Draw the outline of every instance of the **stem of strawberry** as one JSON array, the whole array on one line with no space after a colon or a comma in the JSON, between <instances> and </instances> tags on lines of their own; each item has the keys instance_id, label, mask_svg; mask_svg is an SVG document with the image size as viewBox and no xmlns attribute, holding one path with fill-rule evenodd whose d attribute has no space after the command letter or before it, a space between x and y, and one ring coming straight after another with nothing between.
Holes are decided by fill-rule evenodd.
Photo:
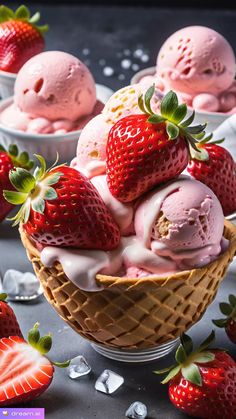
<instances>
[{"instance_id":1,"label":"stem of strawberry","mask_svg":"<svg viewBox=\"0 0 236 419\"><path fill-rule=\"evenodd\" d=\"M31 170L34 166L34 161L29 158L29 155L26 151L19 153L18 147L14 144L11 144L7 151L0 143L0 151L1 151L7 154L10 158L14 166L15 167L19 167L23 168L27 170Z\"/></svg>"},{"instance_id":2,"label":"stem of strawberry","mask_svg":"<svg viewBox=\"0 0 236 419\"><path fill-rule=\"evenodd\" d=\"M214 353L208 351L210 344L214 341L215 337L215 333L213 330L210 335L203 341L197 350L193 351L193 344L192 340L188 335L184 334L181 337L181 343L177 349L175 357L177 364L168 368L158 371L154 371L155 374L162 374L168 372L168 374L161 384L166 384L181 372L182 376L188 381L196 385L201 386L202 384L202 379L199 368L197 363L207 363L213 361L215 357Z\"/></svg>"},{"instance_id":3,"label":"stem of strawberry","mask_svg":"<svg viewBox=\"0 0 236 419\"><path fill-rule=\"evenodd\" d=\"M139 96L138 103L141 111L148 115L148 122L154 124L165 123L166 127L166 131L169 137L169 140L174 140L179 136L184 137L188 145L190 155L194 152L199 154L198 155L201 160L208 160L208 153L204 150L199 149L198 146L199 141L205 137L205 129L207 124L191 126L195 116L195 110L187 119L183 119L187 116L187 105L184 103L179 105L178 98L175 92L169 91L164 97L161 102L160 109L160 115L153 112L151 106L151 100L155 90L155 84L147 90L145 94Z\"/></svg>"},{"instance_id":4,"label":"stem of strawberry","mask_svg":"<svg viewBox=\"0 0 236 419\"><path fill-rule=\"evenodd\" d=\"M0 293L0 301L5 301L7 298L7 294L5 293Z\"/></svg>"},{"instance_id":5,"label":"stem of strawberry","mask_svg":"<svg viewBox=\"0 0 236 419\"><path fill-rule=\"evenodd\" d=\"M52 336L50 333L47 335L40 337L39 327L39 323L37 322L33 327L33 328L29 330L28 335L28 343L42 355L46 355L50 350L52 346ZM52 361L49 359L52 364L60 368L65 368L69 366L70 362L70 360L65 361L61 363Z\"/></svg>"},{"instance_id":6,"label":"stem of strawberry","mask_svg":"<svg viewBox=\"0 0 236 419\"><path fill-rule=\"evenodd\" d=\"M0 8L0 23L11 20L20 20L26 22L30 24L38 30L42 35L46 32L48 31L49 27L48 25L38 26L37 24L40 19L40 12L36 12L31 18L29 9L24 5L19 6L15 11L15 12L11 9L10 8L3 5L1 5Z\"/></svg>"}]
</instances>

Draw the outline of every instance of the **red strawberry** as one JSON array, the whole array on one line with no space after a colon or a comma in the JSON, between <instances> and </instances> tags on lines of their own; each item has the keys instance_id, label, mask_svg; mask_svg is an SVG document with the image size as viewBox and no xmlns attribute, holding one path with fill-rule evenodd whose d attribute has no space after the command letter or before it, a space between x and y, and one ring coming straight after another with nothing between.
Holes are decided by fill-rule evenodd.
<instances>
[{"instance_id":1,"label":"red strawberry","mask_svg":"<svg viewBox=\"0 0 236 419\"><path fill-rule=\"evenodd\" d=\"M146 93L144 99L140 96L139 101L140 109L146 114L132 115L121 119L110 129L107 145L107 182L112 195L122 202L129 202L134 200L155 186L176 177L184 170L188 163L189 147L195 147L196 139L193 137L200 134L204 131L205 126L201 125L193 127L189 127L194 118L194 113L185 121L183 121L187 112L187 108L185 104L179 106L177 96L174 92L170 91L163 99L161 103L161 115L157 115L152 112L150 104L151 99L154 92L154 85Z\"/></svg>"},{"instance_id":2,"label":"red strawberry","mask_svg":"<svg viewBox=\"0 0 236 419\"><path fill-rule=\"evenodd\" d=\"M48 29L48 25L40 26L36 26L36 24L40 18L39 12L35 13L31 18L30 13L26 6L22 5L14 12L6 6L0 6L0 70L1 70L13 73L17 73L26 61L27 61L33 56L43 51L45 45L43 35Z\"/></svg>"},{"instance_id":3,"label":"red strawberry","mask_svg":"<svg viewBox=\"0 0 236 419\"><path fill-rule=\"evenodd\" d=\"M42 394L49 386L52 380L54 371L53 364L61 367L65 367L69 365L69 361L62 363L54 363L44 356L50 350L52 343L51 335L47 335L40 338L37 323L29 333L29 343L20 337L12 336L0 340L0 369L1 373L0 378L0 406L9 406L15 404L20 404L34 399Z\"/></svg>"},{"instance_id":4,"label":"red strawberry","mask_svg":"<svg viewBox=\"0 0 236 419\"><path fill-rule=\"evenodd\" d=\"M10 172L10 178L12 185L18 190L13 192L9 191L4 191L5 198L12 204L23 204L15 218L15 225L22 220L23 227L27 234L36 241L44 245L51 245L63 247L77 247L83 249L94 249L111 250L118 246L120 238L120 232L108 209L92 183L83 175L76 170L66 166L55 167L46 171L46 166L45 161L41 156L37 156L41 164L41 168L37 167L35 171L34 176L24 169L18 168Z\"/></svg>"},{"instance_id":5,"label":"red strawberry","mask_svg":"<svg viewBox=\"0 0 236 419\"><path fill-rule=\"evenodd\" d=\"M204 142L198 144L199 149L207 151L208 155L208 159L203 161L199 160L197 154L189 163L187 169L190 175L210 187L218 198L222 206L225 217L226 216L236 211L236 165L230 153L222 147L217 145L218 142L214 142L208 144Z\"/></svg>"},{"instance_id":6,"label":"red strawberry","mask_svg":"<svg viewBox=\"0 0 236 419\"><path fill-rule=\"evenodd\" d=\"M219 304L221 312L227 317L221 319L213 320L213 322L217 327L224 328L230 340L234 343L236 343L236 297L233 295L229 295L229 303L227 303L223 302Z\"/></svg>"},{"instance_id":7,"label":"red strawberry","mask_svg":"<svg viewBox=\"0 0 236 419\"><path fill-rule=\"evenodd\" d=\"M14 166L18 166L23 167L29 170L33 167L33 161L29 160L28 153L24 152L18 155L18 148L14 145L10 145L8 153L0 144L0 222L4 220L6 216L11 210L14 207L6 201L3 196L3 189L13 189L9 179L9 172Z\"/></svg>"},{"instance_id":8,"label":"red strawberry","mask_svg":"<svg viewBox=\"0 0 236 419\"><path fill-rule=\"evenodd\" d=\"M200 346L198 351L192 352L192 341L188 335L182 335L181 344L177 350L176 355L177 366L171 369L168 375L161 383L169 383L169 396L172 403L178 408L187 414L194 417L212 419L231 419L236 418L236 363L228 354L220 350L207 349L209 345L214 338L214 331ZM170 369L164 370L155 372L162 373Z\"/></svg>"},{"instance_id":9,"label":"red strawberry","mask_svg":"<svg viewBox=\"0 0 236 419\"><path fill-rule=\"evenodd\" d=\"M15 315L11 307L6 303L7 294L2 293L1 295L0 293L0 339L4 337L8 337L12 335L20 337L22 337L22 334L18 323Z\"/></svg>"}]
</instances>

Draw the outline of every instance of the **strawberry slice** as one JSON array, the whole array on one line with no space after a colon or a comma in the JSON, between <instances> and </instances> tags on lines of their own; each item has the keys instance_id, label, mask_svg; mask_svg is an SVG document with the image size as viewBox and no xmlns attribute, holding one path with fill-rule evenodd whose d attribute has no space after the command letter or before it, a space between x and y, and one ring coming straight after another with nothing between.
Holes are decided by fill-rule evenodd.
<instances>
[{"instance_id":1,"label":"strawberry slice","mask_svg":"<svg viewBox=\"0 0 236 419\"><path fill-rule=\"evenodd\" d=\"M62 367L68 367L69 361L62 363L51 362L45 355L50 349L52 344L51 336L47 335L40 338L40 334L38 328L38 322L29 333L29 343L22 338L15 336L0 339L0 369L1 373L0 378L0 406L6 406L23 403L34 399L42 394L49 386L53 378L54 368L53 364Z\"/></svg>"}]
</instances>

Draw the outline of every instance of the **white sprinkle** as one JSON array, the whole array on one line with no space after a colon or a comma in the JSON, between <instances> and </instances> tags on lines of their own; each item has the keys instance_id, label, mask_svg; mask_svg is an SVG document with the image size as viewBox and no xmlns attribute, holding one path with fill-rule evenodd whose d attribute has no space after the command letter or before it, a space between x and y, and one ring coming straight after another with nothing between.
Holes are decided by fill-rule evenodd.
<instances>
[{"instance_id":1,"label":"white sprinkle","mask_svg":"<svg viewBox=\"0 0 236 419\"><path fill-rule=\"evenodd\" d=\"M84 62L84 63L86 66L90 66L90 60L89 59L85 59Z\"/></svg>"},{"instance_id":2,"label":"white sprinkle","mask_svg":"<svg viewBox=\"0 0 236 419\"><path fill-rule=\"evenodd\" d=\"M114 73L114 69L111 67L107 66L103 68L103 74L107 77L109 77L113 75Z\"/></svg>"},{"instance_id":3,"label":"white sprinkle","mask_svg":"<svg viewBox=\"0 0 236 419\"><path fill-rule=\"evenodd\" d=\"M128 49L126 49L123 51L125 56L130 56L131 55L131 51Z\"/></svg>"},{"instance_id":4,"label":"white sprinkle","mask_svg":"<svg viewBox=\"0 0 236 419\"><path fill-rule=\"evenodd\" d=\"M124 80L125 79L125 75L123 74L119 74L118 77L119 80Z\"/></svg>"},{"instance_id":5,"label":"white sprinkle","mask_svg":"<svg viewBox=\"0 0 236 419\"><path fill-rule=\"evenodd\" d=\"M149 61L149 55L147 54L143 54L140 58L143 63L144 61L144 63Z\"/></svg>"},{"instance_id":6,"label":"white sprinkle","mask_svg":"<svg viewBox=\"0 0 236 419\"><path fill-rule=\"evenodd\" d=\"M133 54L135 56L133 57L140 58L144 53L144 51L140 48L139 48L135 50Z\"/></svg>"},{"instance_id":7,"label":"white sprinkle","mask_svg":"<svg viewBox=\"0 0 236 419\"><path fill-rule=\"evenodd\" d=\"M132 65L132 70L134 71L138 71L140 67L139 65L135 63L135 64Z\"/></svg>"},{"instance_id":8,"label":"white sprinkle","mask_svg":"<svg viewBox=\"0 0 236 419\"><path fill-rule=\"evenodd\" d=\"M130 68L132 63L131 64L131 60L127 59L123 59L121 62L121 67L124 69L128 69Z\"/></svg>"},{"instance_id":9,"label":"white sprinkle","mask_svg":"<svg viewBox=\"0 0 236 419\"><path fill-rule=\"evenodd\" d=\"M86 48L85 47L82 51L83 55L89 55L90 53L90 49Z\"/></svg>"},{"instance_id":10,"label":"white sprinkle","mask_svg":"<svg viewBox=\"0 0 236 419\"><path fill-rule=\"evenodd\" d=\"M99 65L104 66L106 64L106 60L104 59L100 59L99 61Z\"/></svg>"}]
</instances>

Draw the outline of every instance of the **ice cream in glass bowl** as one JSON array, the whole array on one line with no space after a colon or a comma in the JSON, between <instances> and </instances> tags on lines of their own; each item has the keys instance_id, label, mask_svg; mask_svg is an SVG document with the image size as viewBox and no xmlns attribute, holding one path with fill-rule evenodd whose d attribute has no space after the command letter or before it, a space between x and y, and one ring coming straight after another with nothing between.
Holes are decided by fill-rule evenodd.
<instances>
[{"instance_id":1,"label":"ice cream in glass bowl","mask_svg":"<svg viewBox=\"0 0 236 419\"><path fill-rule=\"evenodd\" d=\"M166 92L172 88L177 94L180 100L186 103L190 108L194 108L196 112L196 123L208 123L208 131L212 132L231 115L235 113L236 109L235 57L233 49L225 38L214 30L210 28L202 26L190 26L179 30L170 36L163 44L157 56L156 66L142 70L134 75L132 79L132 83L154 83L161 91Z\"/></svg>"},{"instance_id":2,"label":"ice cream in glass bowl","mask_svg":"<svg viewBox=\"0 0 236 419\"><path fill-rule=\"evenodd\" d=\"M34 56L23 65L17 76L14 89L14 96L5 100L0 103L0 135L1 141L5 147L15 142L20 149L24 149L31 153L43 154L49 162L54 160L57 152L63 160L70 160L74 154L81 130L89 120L102 111L103 103L97 98L95 82L92 75L88 68L77 58L70 54L60 51L48 51Z\"/></svg>"},{"instance_id":3,"label":"ice cream in glass bowl","mask_svg":"<svg viewBox=\"0 0 236 419\"><path fill-rule=\"evenodd\" d=\"M41 158L42 169L36 171L36 179L31 178L32 193L28 187L22 199L22 180L17 168L12 177L12 183L20 193L23 206L15 220L20 223L21 238L48 300L62 318L76 331L91 342L95 350L106 356L120 361L133 362L149 361L165 355L171 351L178 342L179 336L199 320L213 299L236 252L236 227L224 218L223 208L225 204L223 196L222 204L208 184L182 174L189 164L190 155L198 162L214 166L216 162L211 156L210 147L221 147L216 144L199 144L199 138L204 139L204 126L192 127L193 118L186 118L187 106L179 105L177 95L171 91L161 99L152 86L140 95L139 87L128 86L113 95L100 115L95 117L84 129L78 142L77 154L70 167L62 166L47 171ZM220 169L231 183L230 194L234 189L235 175L223 167L222 159L217 164L222 164ZM224 155L229 167L232 156ZM7 197L14 204L12 191ZM235 198L232 194L232 206L236 205Z\"/></svg>"}]
</instances>

